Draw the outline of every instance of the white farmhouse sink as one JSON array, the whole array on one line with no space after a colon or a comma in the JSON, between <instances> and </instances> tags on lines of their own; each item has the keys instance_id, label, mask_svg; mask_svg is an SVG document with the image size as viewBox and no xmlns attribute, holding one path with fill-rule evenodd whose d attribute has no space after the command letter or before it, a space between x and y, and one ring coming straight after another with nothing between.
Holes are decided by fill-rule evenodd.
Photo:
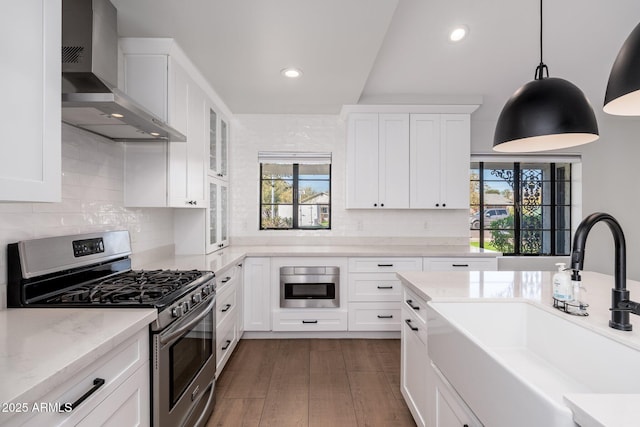
<instances>
[{"instance_id":1,"label":"white farmhouse sink","mask_svg":"<svg viewBox=\"0 0 640 427\"><path fill-rule=\"evenodd\" d=\"M428 324L428 352L431 359L484 424L491 427L510 426L574 426L571 412L563 402L562 396L568 393L640 393L640 352L634 349L567 320L567 314L544 309L525 302L432 302L427 306Z\"/></svg>"}]
</instances>

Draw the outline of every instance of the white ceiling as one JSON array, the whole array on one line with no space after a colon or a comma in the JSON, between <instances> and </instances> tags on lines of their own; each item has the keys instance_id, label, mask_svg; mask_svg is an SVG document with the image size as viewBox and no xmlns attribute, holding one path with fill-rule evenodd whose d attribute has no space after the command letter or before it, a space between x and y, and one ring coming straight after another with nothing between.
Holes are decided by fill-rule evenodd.
<instances>
[{"instance_id":1,"label":"white ceiling","mask_svg":"<svg viewBox=\"0 0 640 427\"><path fill-rule=\"evenodd\" d=\"M380 103L455 102L480 94L485 101L474 117L493 121L508 97L520 86L533 78L539 59L539 2L535 0L188 0L112 0L119 12L119 34L124 37L173 37L202 72L233 113L338 113L343 104ZM547 0L544 5L544 60L552 76L570 80L584 91L596 109L600 110L610 67L623 41L640 20L640 0ZM457 45L447 41L448 30L459 22L470 28L469 37ZM305 74L297 80L284 79L279 70L289 66L299 66Z\"/></svg>"}]
</instances>

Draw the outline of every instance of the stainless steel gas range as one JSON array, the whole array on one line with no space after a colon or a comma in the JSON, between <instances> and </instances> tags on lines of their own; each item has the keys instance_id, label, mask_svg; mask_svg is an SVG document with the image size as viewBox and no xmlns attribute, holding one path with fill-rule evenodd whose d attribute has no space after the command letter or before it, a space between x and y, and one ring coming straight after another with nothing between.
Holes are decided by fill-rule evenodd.
<instances>
[{"instance_id":1,"label":"stainless steel gas range","mask_svg":"<svg viewBox=\"0 0 640 427\"><path fill-rule=\"evenodd\" d=\"M49 307L100 308L108 307L127 308L155 307L158 311L157 320L150 326L152 411L152 425L159 427L179 427L204 426L213 409L214 397L216 356L215 351L215 282L213 272L193 270L132 270L130 238L127 231L106 232L28 240L8 245L8 306L27 308Z\"/></svg>"}]
</instances>

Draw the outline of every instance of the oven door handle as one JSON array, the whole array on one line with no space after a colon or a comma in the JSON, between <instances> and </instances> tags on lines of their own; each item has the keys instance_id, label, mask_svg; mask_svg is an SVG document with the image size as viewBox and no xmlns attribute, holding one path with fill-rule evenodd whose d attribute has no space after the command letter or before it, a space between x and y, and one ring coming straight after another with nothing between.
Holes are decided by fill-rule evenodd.
<instances>
[{"instance_id":1,"label":"oven door handle","mask_svg":"<svg viewBox=\"0 0 640 427\"><path fill-rule=\"evenodd\" d=\"M184 325L172 332L168 335L164 336L161 333L160 337L160 344L164 345L171 342L175 339L194 326L210 313L216 302L216 298L214 297L204 310L194 318L185 325Z\"/></svg>"}]
</instances>

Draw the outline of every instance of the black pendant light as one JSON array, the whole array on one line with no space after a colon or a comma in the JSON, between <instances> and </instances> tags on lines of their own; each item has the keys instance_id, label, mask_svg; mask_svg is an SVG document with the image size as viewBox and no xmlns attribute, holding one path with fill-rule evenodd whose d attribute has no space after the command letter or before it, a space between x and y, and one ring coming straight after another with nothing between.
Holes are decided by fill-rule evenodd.
<instances>
[{"instance_id":1,"label":"black pendant light","mask_svg":"<svg viewBox=\"0 0 640 427\"><path fill-rule=\"evenodd\" d=\"M493 150L501 152L531 152L560 149L588 143L598 139L598 127L594 112L587 98L579 88L567 80L548 77L548 69L542 59L542 0L540 0L540 63L536 68L535 79L518 89L506 103L498 119L494 137Z\"/></svg>"},{"instance_id":2,"label":"black pendant light","mask_svg":"<svg viewBox=\"0 0 640 427\"><path fill-rule=\"evenodd\" d=\"M618 54L611 71L606 92L604 106L603 110L607 113L615 115L630 116L640 116L640 24L638 24L626 40Z\"/></svg>"}]
</instances>

